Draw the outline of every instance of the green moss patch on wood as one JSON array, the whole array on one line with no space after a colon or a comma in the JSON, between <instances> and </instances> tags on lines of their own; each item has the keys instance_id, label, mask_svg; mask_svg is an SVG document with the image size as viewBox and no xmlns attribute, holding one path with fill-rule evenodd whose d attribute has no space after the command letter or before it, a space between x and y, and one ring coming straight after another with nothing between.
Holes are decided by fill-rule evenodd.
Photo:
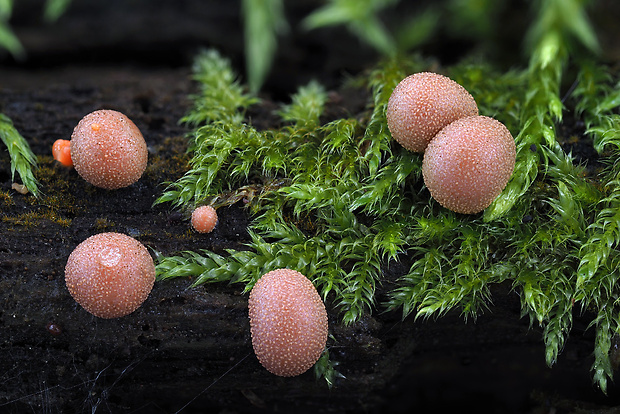
<instances>
[{"instance_id":1,"label":"green moss patch on wood","mask_svg":"<svg viewBox=\"0 0 620 414\"><path fill-rule=\"evenodd\" d=\"M188 212L195 204L230 199L253 188L252 197L244 198L251 215L249 250L230 250L221 254L206 250L181 252L175 256L160 256L157 267L159 279L191 275L194 285L210 282L242 283L247 292L262 273L285 266L310 276L323 298L331 300L346 325L355 322L367 311L402 308L403 316L437 317L458 308L465 319L474 319L491 305L490 286L510 280L521 297L522 314L542 327L547 363L554 364L570 332L574 309L586 309L598 315L593 324L598 333L595 345L594 379L604 391L612 372L607 359L612 335L620 329L620 320L613 304L618 294L616 262L616 209L600 207L615 204L615 164L610 165L599 183L561 147L554 131L564 108L548 104L550 99L556 103L565 59L561 56L539 68L535 61L528 69L500 73L487 63L468 61L441 69L462 84L480 103L481 114L496 117L511 129L519 149L516 172L506 189L482 215L458 215L442 208L433 201L421 181L421 155L408 152L393 142L385 124L385 106L394 86L408 73L428 69L428 61L410 57L388 60L360 78L359 84L367 90L367 109L354 118L339 118L323 122L325 110L333 102L319 84L304 85L279 111L281 127L257 131L244 116L254 102L240 90L235 76L228 74L230 95L221 92L227 87L218 83L221 96L237 95L233 104L212 99L195 105L190 119L195 129L189 138L190 168L178 181L171 183L157 201ZM609 134L616 121L613 83L602 74L608 71L581 65L579 83L562 105L577 109L600 151L603 162L614 159L619 135ZM397 280L384 280L384 267L401 260L409 262L409 270ZM226 59L209 52L197 70L215 66L226 72ZM225 118L211 116L209 107L230 107ZM378 303L376 295L379 284L388 289L386 299ZM199 72L205 91L216 87Z\"/></svg>"}]
</instances>

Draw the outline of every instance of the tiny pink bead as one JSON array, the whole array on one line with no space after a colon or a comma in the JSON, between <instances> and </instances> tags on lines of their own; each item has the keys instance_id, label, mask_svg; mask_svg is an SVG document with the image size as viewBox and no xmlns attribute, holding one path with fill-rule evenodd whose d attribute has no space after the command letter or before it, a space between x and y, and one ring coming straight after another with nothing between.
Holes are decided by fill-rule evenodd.
<instances>
[{"instance_id":1,"label":"tiny pink bead","mask_svg":"<svg viewBox=\"0 0 620 414\"><path fill-rule=\"evenodd\" d=\"M218 217L216 211L213 207L209 205L205 205L197 208L193 211L191 219L191 223L193 227L197 232L204 233L210 233L214 229L218 222Z\"/></svg>"}]
</instances>

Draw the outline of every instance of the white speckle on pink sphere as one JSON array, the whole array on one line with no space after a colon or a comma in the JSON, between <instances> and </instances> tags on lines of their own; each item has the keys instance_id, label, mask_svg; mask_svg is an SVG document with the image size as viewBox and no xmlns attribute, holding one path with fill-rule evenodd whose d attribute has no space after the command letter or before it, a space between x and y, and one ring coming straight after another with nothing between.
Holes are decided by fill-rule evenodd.
<instances>
[{"instance_id":1,"label":"white speckle on pink sphere","mask_svg":"<svg viewBox=\"0 0 620 414\"><path fill-rule=\"evenodd\" d=\"M423 72L410 75L401 81L394 89L388 102L386 114L388 127L394 139L407 149L416 152L423 152L432 138L444 127L457 119L467 116L479 115L477 105L471 94L462 86L448 77L433 72Z\"/></svg>"},{"instance_id":2,"label":"white speckle on pink sphere","mask_svg":"<svg viewBox=\"0 0 620 414\"><path fill-rule=\"evenodd\" d=\"M262 276L255 284L250 294L248 305L253 348L259 361L267 370L276 375L288 377L302 374L316 363L325 347L328 333L328 320L325 306L312 282L301 273L288 269L277 269Z\"/></svg>"},{"instance_id":3,"label":"white speckle on pink sphere","mask_svg":"<svg viewBox=\"0 0 620 414\"><path fill-rule=\"evenodd\" d=\"M501 122L487 116L472 116L459 119L445 127L431 140L425 152L422 167L423 179L433 198L443 206L455 212L467 214L475 214L487 208L506 186L514 170L516 154L515 142L509 131Z\"/></svg>"},{"instance_id":4,"label":"white speckle on pink sphere","mask_svg":"<svg viewBox=\"0 0 620 414\"><path fill-rule=\"evenodd\" d=\"M68 289L73 298L86 310L93 315L103 318L114 318L124 316L133 312L145 301L152 289L155 279L155 268L153 260L145 247L138 241L126 235L119 233L101 233L88 238L78 245L70 255L65 268L65 281Z\"/></svg>"}]
</instances>

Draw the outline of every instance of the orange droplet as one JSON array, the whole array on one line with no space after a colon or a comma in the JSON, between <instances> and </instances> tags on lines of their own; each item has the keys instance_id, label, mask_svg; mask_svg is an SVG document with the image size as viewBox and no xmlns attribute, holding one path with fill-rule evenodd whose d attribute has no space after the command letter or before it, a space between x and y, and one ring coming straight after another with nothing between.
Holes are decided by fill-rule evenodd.
<instances>
[{"instance_id":1,"label":"orange droplet","mask_svg":"<svg viewBox=\"0 0 620 414\"><path fill-rule=\"evenodd\" d=\"M95 132L100 130L101 127L100 124L96 123L93 123L91 126L91 130Z\"/></svg>"},{"instance_id":2,"label":"orange droplet","mask_svg":"<svg viewBox=\"0 0 620 414\"><path fill-rule=\"evenodd\" d=\"M52 150L54 159L61 163L62 165L67 166L72 166L73 164L71 156L70 145L70 140L59 139L54 142Z\"/></svg>"}]
</instances>

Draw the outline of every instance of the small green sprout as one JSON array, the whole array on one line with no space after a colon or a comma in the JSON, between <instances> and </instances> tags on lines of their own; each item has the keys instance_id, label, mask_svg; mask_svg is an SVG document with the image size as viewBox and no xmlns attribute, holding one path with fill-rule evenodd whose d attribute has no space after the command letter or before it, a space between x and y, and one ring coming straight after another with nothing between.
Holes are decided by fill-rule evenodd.
<instances>
[{"instance_id":1,"label":"small green sprout","mask_svg":"<svg viewBox=\"0 0 620 414\"><path fill-rule=\"evenodd\" d=\"M9 20L12 14L14 0L0 0L0 48L4 48L16 59L24 59L26 55L26 51L20 41L11 29L9 24ZM44 19L48 22L54 22L65 12L72 0L46 0L44 7Z\"/></svg>"},{"instance_id":2,"label":"small green sprout","mask_svg":"<svg viewBox=\"0 0 620 414\"><path fill-rule=\"evenodd\" d=\"M46 0L43 17L48 22L54 22L58 20L66 11L71 4L72 0Z\"/></svg>"},{"instance_id":3,"label":"small green sprout","mask_svg":"<svg viewBox=\"0 0 620 414\"><path fill-rule=\"evenodd\" d=\"M17 59L23 59L25 52L21 43L9 26L9 20L12 14L13 8L13 0L0 0L0 46L8 51Z\"/></svg>"},{"instance_id":4,"label":"small green sprout","mask_svg":"<svg viewBox=\"0 0 620 414\"><path fill-rule=\"evenodd\" d=\"M337 371L338 362L331 360L328 348L326 348L323 352L321 356L314 366L314 370L315 376L317 380L324 379L327 385L330 390L334 385L335 381L338 379L347 379L344 375Z\"/></svg>"},{"instance_id":5,"label":"small green sprout","mask_svg":"<svg viewBox=\"0 0 620 414\"><path fill-rule=\"evenodd\" d=\"M0 138L6 146L10 156L11 162L11 179L15 180L15 171L19 174L23 184L35 197L39 196L38 182L32 170L37 166L36 156L32 152L27 142L15 128L10 118L5 115L0 113Z\"/></svg>"},{"instance_id":6,"label":"small green sprout","mask_svg":"<svg viewBox=\"0 0 620 414\"><path fill-rule=\"evenodd\" d=\"M245 51L248 82L250 90L254 93L258 92L269 72L277 49L277 39L278 35L286 32L288 28L283 9L283 0L242 0L242 14L244 25Z\"/></svg>"},{"instance_id":7,"label":"small green sprout","mask_svg":"<svg viewBox=\"0 0 620 414\"><path fill-rule=\"evenodd\" d=\"M309 30L325 26L340 25L344 25L350 31L380 52L385 55L391 55L395 54L397 50L395 41L391 34L385 27L378 17L378 12L386 7L391 6L399 2L398 0L329 0L326 5L312 12L303 22L303 26Z\"/></svg>"}]
</instances>

